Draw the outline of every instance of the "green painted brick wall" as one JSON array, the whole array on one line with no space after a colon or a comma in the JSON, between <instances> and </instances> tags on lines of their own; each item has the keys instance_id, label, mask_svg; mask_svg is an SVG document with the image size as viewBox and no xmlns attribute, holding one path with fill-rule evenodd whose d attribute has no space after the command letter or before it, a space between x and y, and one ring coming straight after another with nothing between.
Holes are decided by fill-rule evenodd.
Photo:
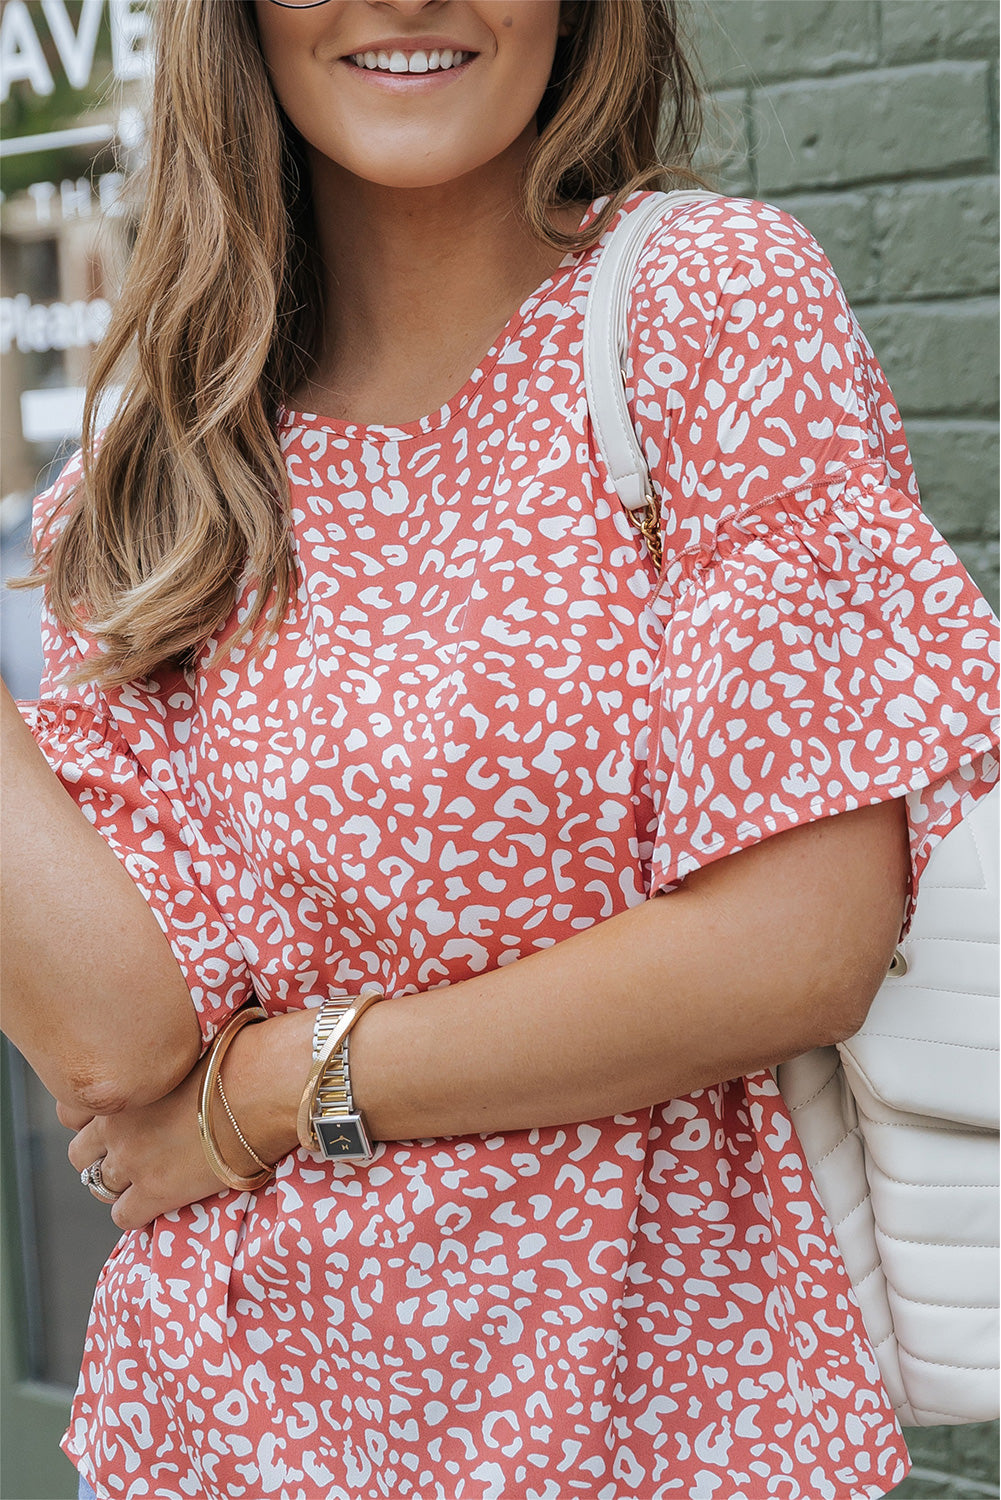
<instances>
[{"instance_id":1,"label":"green painted brick wall","mask_svg":"<svg viewBox=\"0 0 1001 1500\"><path fill-rule=\"evenodd\" d=\"M890 380L903 415L926 509L997 607L998 541L998 7L995 0L689 0L688 15L711 98L707 148L699 166L718 187L736 194L766 199L791 211L822 243ZM998 1424L907 1431L915 1470L896 1493L900 1500L967 1500L998 1495Z\"/></svg>"},{"instance_id":2,"label":"green painted brick wall","mask_svg":"<svg viewBox=\"0 0 1001 1500\"><path fill-rule=\"evenodd\" d=\"M710 95L709 128L701 168L721 189L768 200L792 211L824 245L892 385L909 435L925 507L994 603L998 603L998 144L997 111L998 7L995 0L689 0L687 12Z\"/></svg>"}]
</instances>

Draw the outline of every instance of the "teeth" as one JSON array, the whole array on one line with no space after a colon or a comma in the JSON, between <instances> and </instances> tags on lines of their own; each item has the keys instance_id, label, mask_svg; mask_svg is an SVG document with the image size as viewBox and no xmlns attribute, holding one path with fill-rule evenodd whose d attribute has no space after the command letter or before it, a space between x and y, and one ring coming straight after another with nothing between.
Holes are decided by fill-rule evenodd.
<instances>
[{"instance_id":1,"label":"teeth","mask_svg":"<svg viewBox=\"0 0 1001 1500\"><path fill-rule=\"evenodd\" d=\"M368 51L351 55L351 60L359 67L398 74L423 74L433 71L447 70L461 65L471 54L446 48L441 50L433 49L429 52L419 50L409 55L397 49L391 53L384 51Z\"/></svg>"}]
</instances>

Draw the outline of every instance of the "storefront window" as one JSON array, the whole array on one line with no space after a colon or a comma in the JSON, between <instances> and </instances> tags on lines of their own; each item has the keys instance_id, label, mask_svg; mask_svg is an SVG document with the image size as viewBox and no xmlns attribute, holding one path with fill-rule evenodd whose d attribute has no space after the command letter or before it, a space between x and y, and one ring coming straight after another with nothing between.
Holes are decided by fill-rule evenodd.
<instances>
[{"instance_id":1,"label":"storefront window","mask_svg":"<svg viewBox=\"0 0 1001 1500\"><path fill-rule=\"evenodd\" d=\"M4 582L27 571L31 500L52 479L79 440L88 365L109 318L131 244L144 151L144 113L151 61L151 7L143 0L3 0L0 16L0 494L0 560ZM18 1364L22 1378L56 1386L75 1385L89 1303L100 1266L118 1235L106 1210L84 1190L65 1156L69 1135L56 1121L53 1102L13 1049L6 1049L5 1080L13 1123L5 1147L5 1170L16 1188L17 1212L7 1220L6 1264L17 1266L17 1301L21 1317ZM1 590L0 666L11 690L24 699L36 696L41 665L37 592Z\"/></svg>"}]
</instances>

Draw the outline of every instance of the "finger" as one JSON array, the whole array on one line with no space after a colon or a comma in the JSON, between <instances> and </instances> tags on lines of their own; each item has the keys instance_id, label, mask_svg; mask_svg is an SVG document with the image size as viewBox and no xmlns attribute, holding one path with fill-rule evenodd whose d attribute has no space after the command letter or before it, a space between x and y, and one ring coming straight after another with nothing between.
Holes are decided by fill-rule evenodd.
<instances>
[{"instance_id":1,"label":"finger","mask_svg":"<svg viewBox=\"0 0 1001 1500\"><path fill-rule=\"evenodd\" d=\"M68 1158L77 1171L81 1171L95 1161L104 1157L107 1152L107 1147L97 1120L93 1120L73 1136L67 1151Z\"/></svg>"},{"instance_id":2,"label":"finger","mask_svg":"<svg viewBox=\"0 0 1001 1500\"><path fill-rule=\"evenodd\" d=\"M81 1182L90 1192L92 1196L107 1207L115 1203L132 1184L117 1174L105 1158L99 1159L81 1172Z\"/></svg>"},{"instance_id":3,"label":"finger","mask_svg":"<svg viewBox=\"0 0 1001 1500\"><path fill-rule=\"evenodd\" d=\"M138 1189L131 1186L126 1189L110 1208L110 1216L115 1225L124 1231L145 1228L151 1223L155 1215L144 1201Z\"/></svg>"},{"instance_id":4,"label":"finger","mask_svg":"<svg viewBox=\"0 0 1001 1500\"><path fill-rule=\"evenodd\" d=\"M115 1194L119 1197L127 1191L132 1185L131 1179L118 1167L110 1157L106 1157L101 1161L99 1179L107 1191Z\"/></svg>"},{"instance_id":5,"label":"finger","mask_svg":"<svg viewBox=\"0 0 1001 1500\"><path fill-rule=\"evenodd\" d=\"M78 1131L82 1129L94 1119L94 1115L83 1110L76 1106L67 1105L57 1101L56 1106L56 1114L60 1123L71 1130Z\"/></svg>"}]
</instances>

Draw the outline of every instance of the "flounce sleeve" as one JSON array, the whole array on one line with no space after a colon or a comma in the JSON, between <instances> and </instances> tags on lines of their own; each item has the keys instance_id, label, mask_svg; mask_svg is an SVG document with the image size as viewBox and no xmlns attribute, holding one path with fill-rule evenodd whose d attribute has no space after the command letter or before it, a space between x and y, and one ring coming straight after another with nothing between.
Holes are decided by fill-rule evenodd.
<instances>
[{"instance_id":1,"label":"flounce sleeve","mask_svg":"<svg viewBox=\"0 0 1001 1500\"><path fill-rule=\"evenodd\" d=\"M997 779L997 632L992 613L953 552L910 496L893 487L883 465L863 464L736 511L708 540L675 556L665 573L653 605L665 625L652 771L658 818L653 862L653 890L669 890L695 869L798 824L896 797L906 798L912 859L912 897L931 849Z\"/></svg>"},{"instance_id":2,"label":"flounce sleeve","mask_svg":"<svg viewBox=\"0 0 1001 1500\"><path fill-rule=\"evenodd\" d=\"M653 606L663 625L651 768L656 817L651 889L670 890L696 869L790 827L894 797L906 799L912 855L911 907L928 853L996 779L998 639L992 612L951 549L922 512L900 416L886 381L821 247L792 216L765 204L721 197L671 214L643 252L632 294L628 387L660 507L665 560Z\"/></svg>"},{"instance_id":3,"label":"flounce sleeve","mask_svg":"<svg viewBox=\"0 0 1001 1500\"><path fill-rule=\"evenodd\" d=\"M209 1040L228 1015L250 997L252 984L246 956L236 935L222 915L212 893L220 879L212 853L202 835L196 810L185 805L177 779L176 747L171 746L170 715L163 696L132 686L103 693L91 684L68 686L65 679L84 659L92 643L66 630L43 602L42 636L45 668L39 701L18 706L49 764L87 818L103 836L141 891L169 942L186 981L205 1041ZM54 486L35 502L36 534L61 507L78 473L78 460L71 460Z\"/></svg>"}]
</instances>

